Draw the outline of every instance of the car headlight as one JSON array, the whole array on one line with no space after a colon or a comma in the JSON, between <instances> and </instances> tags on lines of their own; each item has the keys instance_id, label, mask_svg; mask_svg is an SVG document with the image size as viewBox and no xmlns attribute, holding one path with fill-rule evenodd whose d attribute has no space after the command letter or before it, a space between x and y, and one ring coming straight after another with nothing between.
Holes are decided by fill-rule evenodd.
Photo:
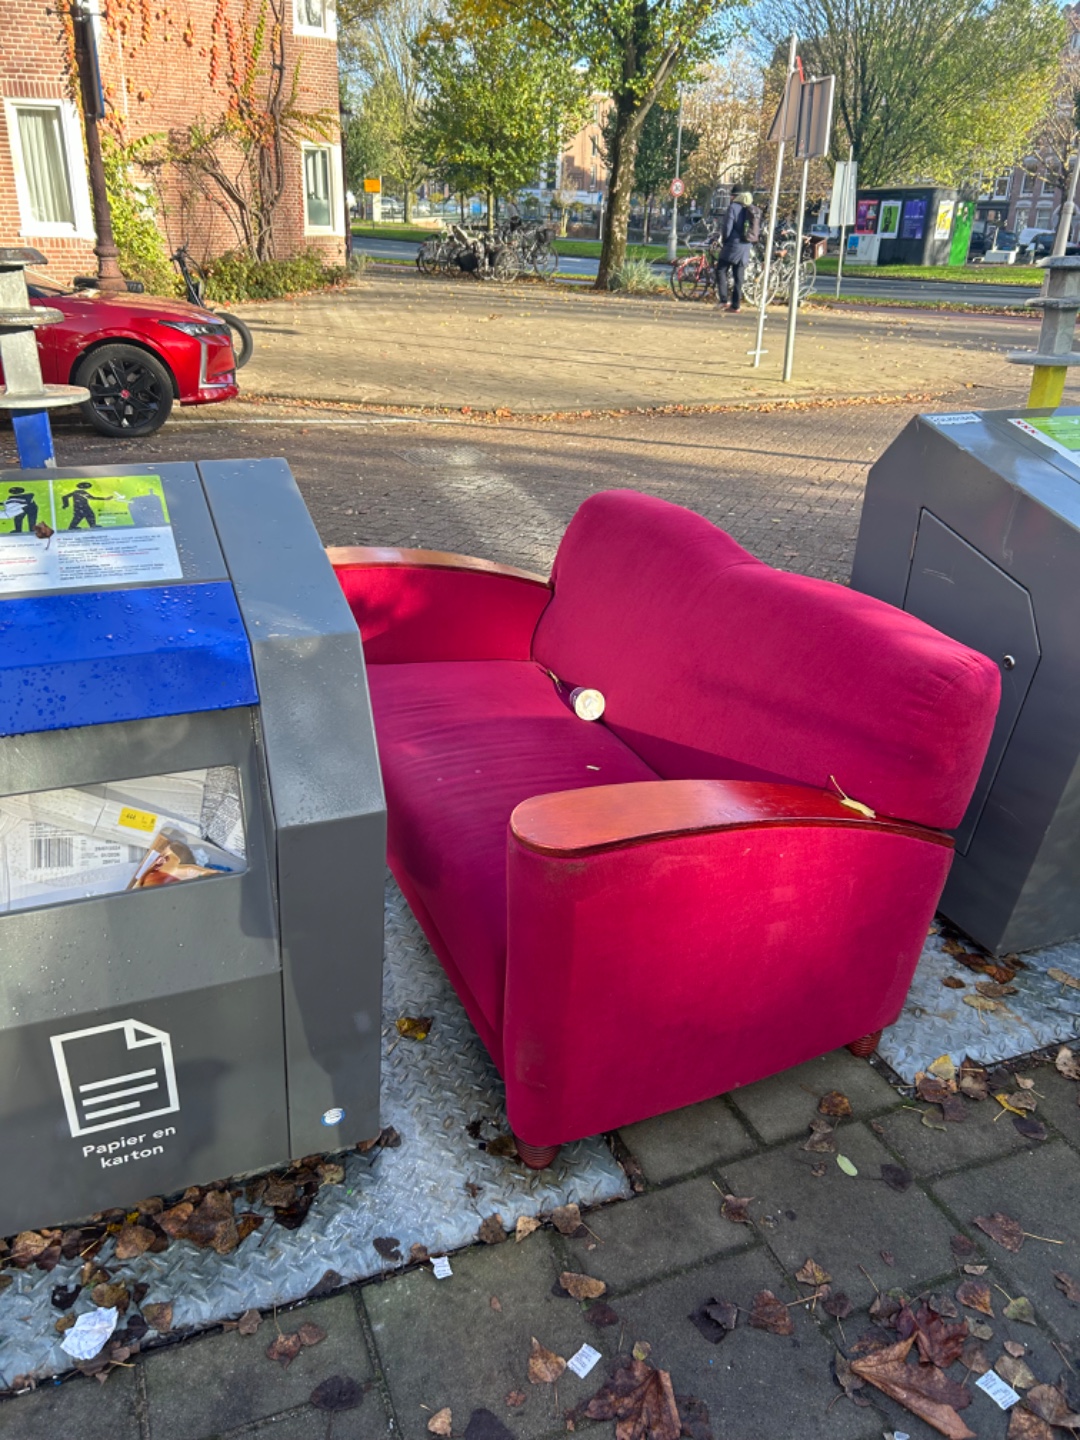
<instances>
[{"instance_id":1,"label":"car headlight","mask_svg":"<svg viewBox=\"0 0 1080 1440\"><path fill-rule=\"evenodd\" d=\"M193 337L215 335L220 336L228 333L228 326L223 323L193 322L159 320L158 323Z\"/></svg>"}]
</instances>

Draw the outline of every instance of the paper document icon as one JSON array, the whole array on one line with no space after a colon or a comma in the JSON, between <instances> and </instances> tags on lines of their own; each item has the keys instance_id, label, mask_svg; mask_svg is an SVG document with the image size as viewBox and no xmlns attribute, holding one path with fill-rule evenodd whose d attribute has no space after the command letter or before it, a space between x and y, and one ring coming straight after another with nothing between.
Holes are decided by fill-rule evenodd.
<instances>
[{"instance_id":1,"label":"paper document icon","mask_svg":"<svg viewBox=\"0 0 1080 1440\"><path fill-rule=\"evenodd\" d=\"M177 1084L170 1037L166 1032L131 1019L50 1037L71 1134L75 1137L130 1124L179 1110Z\"/></svg>"}]
</instances>

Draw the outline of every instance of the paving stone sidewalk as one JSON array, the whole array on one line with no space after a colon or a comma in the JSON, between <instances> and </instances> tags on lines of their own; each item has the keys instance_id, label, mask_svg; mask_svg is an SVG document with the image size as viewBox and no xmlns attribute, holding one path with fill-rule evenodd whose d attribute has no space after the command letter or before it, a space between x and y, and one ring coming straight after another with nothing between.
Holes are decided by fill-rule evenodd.
<instances>
[{"instance_id":1,"label":"paving stone sidewalk","mask_svg":"<svg viewBox=\"0 0 1080 1440\"><path fill-rule=\"evenodd\" d=\"M166 1344L100 1384L80 1376L0 1404L0 1436L32 1440L227 1440L273 1436L288 1440L373 1440L382 1435L426 1440L430 1415L449 1405L458 1436L478 1410L491 1411L517 1440L565 1435L567 1411L596 1391L614 1354L640 1340L651 1345L650 1362L670 1372L676 1393L705 1401L716 1440L873 1440L898 1431L926 1440L937 1432L875 1390L866 1409L842 1397L829 1372L835 1345L847 1349L871 1324L866 1312L878 1291L953 1293L964 1276L949 1240L965 1235L975 1247L965 1262L986 1264L995 1313L983 1349L993 1362L1007 1339L1027 1346L1025 1358L1039 1380L1056 1384L1064 1372L1074 1408L1080 1400L1080 1309L1054 1284L1053 1270L1080 1276L1080 1088L1044 1063L1030 1068L1049 1138L1026 1142L992 1101L968 1104L966 1122L933 1131L872 1066L841 1051L721 1098L625 1129L619 1139L641 1168L643 1194L589 1214L581 1239L545 1227L520 1244L478 1245L453 1257L453 1277L437 1282L428 1266L394 1274L267 1318L253 1338L219 1331ZM823 1266L856 1309L842 1324L817 1311L793 1305L794 1335L783 1338L741 1323L719 1347L704 1340L687 1316L714 1296L748 1309L764 1288L788 1303L806 1290L793 1277L808 1256ZM820 1096L831 1089L847 1095L854 1113L838 1125L839 1148L859 1169L852 1178L829 1156L801 1149ZM584 1381L567 1371L554 1389L527 1382L527 1360L531 1337L566 1358L590 1343L604 1358ZM604 1279L619 1324L598 1330L586 1321L586 1306L552 1292L565 1269ZM264 1354L270 1339L314 1320L328 1335L284 1370ZM307 1400L316 1385L337 1374L365 1387L360 1407L330 1415ZM1016 1255L997 1247L971 1222L998 1209L1017 1217L1031 1236ZM1009 1418L970 1382L973 1400L963 1417L980 1440L1004 1438ZM721 1215L723 1193L752 1197L749 1226ZM1001 1319L1007 1296L1031 1300L1034 1325ZM881 1165L904 1166L915 1178L902 1194L882 1183Z\"/></svg>"}]
</instances>

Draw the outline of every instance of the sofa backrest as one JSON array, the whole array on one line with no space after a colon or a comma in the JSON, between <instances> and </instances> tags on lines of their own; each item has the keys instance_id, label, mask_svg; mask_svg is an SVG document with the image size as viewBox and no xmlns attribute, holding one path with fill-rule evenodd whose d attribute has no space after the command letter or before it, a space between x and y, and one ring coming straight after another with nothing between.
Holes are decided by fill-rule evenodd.
<instances>
[{"instance_id":1,"label":"sofa backrest","mask_svg":"<svg viewBox=\"0 0 1080 1440\"><path fill-rule=\"evenodd\" d=\"M553 571L554 594L533 635L533 658L570 684L597 687L606 697L605 723L664 778L767 778L831 789L831 775L846 794L889 816L943 828L954 828L963 816L986 752L999 698L1000 678L995 663L894 607L840 585L779 571L758 560L704 518L677 506L631 491L609 491L592 497L577 511L560 544Z\"/></svg>"}]
</instances>

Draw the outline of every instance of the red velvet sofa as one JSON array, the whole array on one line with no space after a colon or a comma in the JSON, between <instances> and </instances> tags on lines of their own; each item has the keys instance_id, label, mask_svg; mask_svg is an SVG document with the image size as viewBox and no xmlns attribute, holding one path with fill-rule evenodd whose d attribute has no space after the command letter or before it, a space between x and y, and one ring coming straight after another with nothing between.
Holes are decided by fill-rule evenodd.
<instances>
[{"instance_id":1,"label":"red velvet sofa","mask_svg":"<svg viewBox=\"0 0 1080 1440\"><path fill-rule=\"evenodd\" d=\"M525 1163L548 1164L561 1143L628 1124L744 1085L845 1044L865 1054L900 1011L951 861L952 840L983 762L1000 695L997 665L906 614L846 587L771 569L702 517L638 492L608 491L585 501L563 536L550 578L445 553L382 549L330 550L330 557L362 633L388 807L389 865L505 1081L509 1118ZM607 700L602 722L581 721L566 700L573 686L598 688ZM842 803L840 791L875 812L872 816Z\"/></svg>"}]
</instances>

